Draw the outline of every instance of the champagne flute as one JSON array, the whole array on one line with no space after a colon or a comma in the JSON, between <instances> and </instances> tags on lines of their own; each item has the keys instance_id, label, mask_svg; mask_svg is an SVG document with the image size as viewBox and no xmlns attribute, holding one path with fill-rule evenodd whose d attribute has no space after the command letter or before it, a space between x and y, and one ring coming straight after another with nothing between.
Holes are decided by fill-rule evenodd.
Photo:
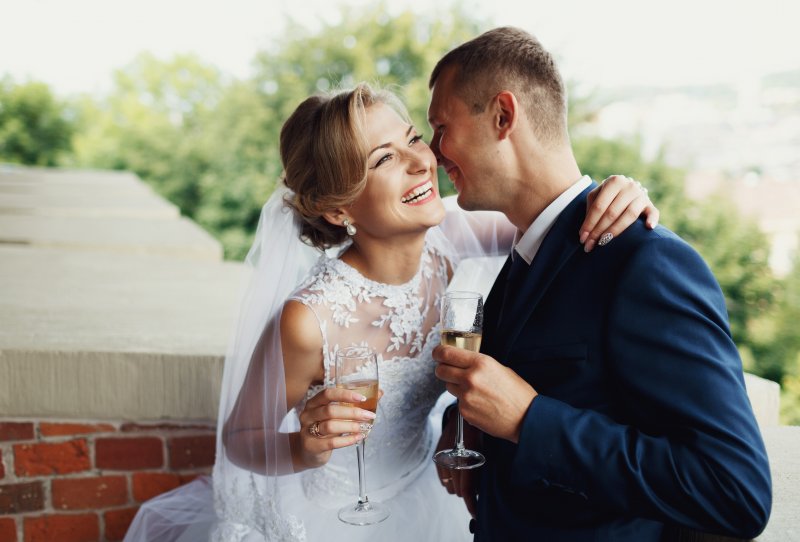
<instances>
[{"instance_id":1,"label":"champagne flute","mask_svg":"<svg viewBox=\"0 0 800 542\"><path fill-rule=\"evenodd\" d=\"M354 391L366 397L366 401L358 404L342 402L341 404L349 406L356 406L376 413L379 393L378 368L376 355L373 350L367 347L347 347L336 352L335 381L336 387ZM386 519L390 515L387 507L378 503L370 502L366 494L365 463L364 453L366 438L372 427L371 423L361 422L361 429L365 438L357 443L357 453L359 484L359 499L355 505L347 505L339 510L338 516L341 521L354 525L368 525L378 523Z\"/></svg>"},{"instance_id":2,"label":"champagne flute","mask_svg":"<svg viewBox=\"0 0 800 542\"><path fill-rule=\"evenodd\" d=\"M482 336L483 308L483 299L481 294L473 292L455 291L446 293L442 302L441 313L441 344L461 348L475 352L479 352ZM454 449L440 451L433 456L433 460L439 465L451 469L471 469L479 467L485 463L485 457L479 452L465 448L463 438L463 418L457 406L457 431Z\"/></svg>"}]
</instances>

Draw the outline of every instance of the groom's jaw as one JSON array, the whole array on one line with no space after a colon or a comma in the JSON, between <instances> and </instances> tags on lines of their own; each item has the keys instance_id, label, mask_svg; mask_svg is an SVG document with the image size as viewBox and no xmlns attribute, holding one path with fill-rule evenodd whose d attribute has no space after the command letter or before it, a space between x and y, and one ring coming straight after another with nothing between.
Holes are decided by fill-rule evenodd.
<instances>
[{"instance_id":1,"label":"groom's jaw","mask_svg":"<svg viewBox=\"0 0 800 542\"><path fill-rule=\"evenodd\" d=\"M433 184L431 180L428 180L416 186L404 194L401 200L402 203L411 205L425 201L433 195Z\"/></svg>"}]
</instances>

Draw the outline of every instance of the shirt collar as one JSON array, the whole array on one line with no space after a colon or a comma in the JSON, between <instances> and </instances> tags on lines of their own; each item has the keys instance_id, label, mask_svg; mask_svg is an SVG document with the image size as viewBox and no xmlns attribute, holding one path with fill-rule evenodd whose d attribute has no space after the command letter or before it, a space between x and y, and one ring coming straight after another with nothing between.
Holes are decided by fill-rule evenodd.
<instances>
[{"instance_id":1,"label":"shirt collar","mask_svg":"<svg viewBox=\"0 0 800 542\"><path fill-rule=\"evenodd\" d=\"M512 254L514 258L514 252L518 253L529 266L532 262L545 237L562 211L580 194L591 185L591 177L583 176L554 200L551 204L546 207L521 236L518 229L515 235Z\"/></svg>"}]
</instances>

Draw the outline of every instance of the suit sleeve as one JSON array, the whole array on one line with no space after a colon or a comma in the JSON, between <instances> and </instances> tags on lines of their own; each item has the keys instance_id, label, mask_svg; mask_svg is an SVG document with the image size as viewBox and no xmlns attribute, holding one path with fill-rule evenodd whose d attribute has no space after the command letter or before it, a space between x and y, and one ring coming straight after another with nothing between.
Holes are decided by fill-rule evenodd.
<instances>
[{"instance_id":1,"label":"suit sleeve","mask_svg":"<svg viewBox=\"0 0 800 542\"><path fill-rule=\"evenodd\" d=\"M771 506L771 483L766 452L745 390L740 357L730 336L724 299L715 279L699 255L679 238L659 237L640 246L621 275L608 316L604 356L610 373L606 382L616 408L611 416L574 407L547 396L537 396L526 414L513 466L521 484L550 484L584 496L597 505L618 513L655 519L713 533L752 538L765 528Z\"/></svg>"}]
</instances>

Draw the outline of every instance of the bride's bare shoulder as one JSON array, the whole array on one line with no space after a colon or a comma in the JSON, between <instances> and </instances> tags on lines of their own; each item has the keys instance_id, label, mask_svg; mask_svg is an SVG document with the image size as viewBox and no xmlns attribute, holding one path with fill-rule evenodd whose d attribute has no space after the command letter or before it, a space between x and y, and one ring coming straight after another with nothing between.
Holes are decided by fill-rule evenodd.
<instances>
[{"instance_id":1,"label":"bride's bare shoulder","mask_svg":"<svg viewBox=\"0 0 800 542\"><path fill-rule=\"evenodd\" d=\"M310 307L297 300L288 300L284 305L281 317L281 341L284 354L307 356L313 354L320 353L323 345L323 340L318 321L316 316Z\"/></svg>"}]
</instances>

